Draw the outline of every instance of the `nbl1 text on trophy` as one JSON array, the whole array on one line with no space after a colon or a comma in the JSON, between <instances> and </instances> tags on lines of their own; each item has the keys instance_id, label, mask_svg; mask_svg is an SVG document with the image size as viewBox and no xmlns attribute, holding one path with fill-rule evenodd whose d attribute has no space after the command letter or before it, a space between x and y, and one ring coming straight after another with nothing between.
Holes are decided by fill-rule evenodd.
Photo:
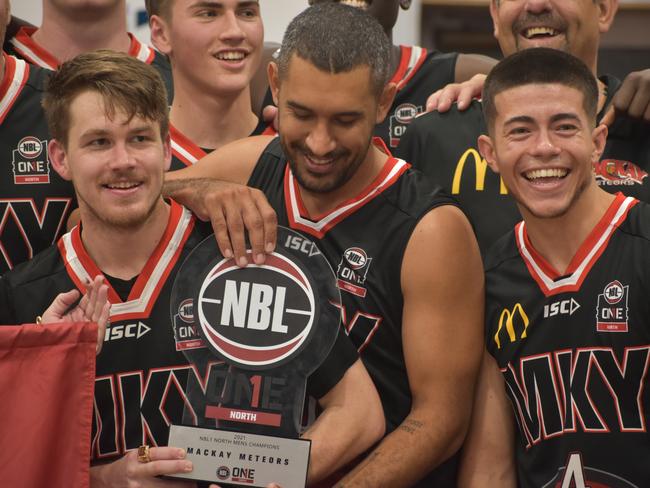
<instances>
[{"instance_id":1,"label":"nbl1 text on trophy","mask_svg":"<svg viewBox=\"0 0 650 488\"><path fill-rule=\"evenodd\" d=\"M183 425L171 425L168 445L185 449L194 466L192 473L178 477L233 485L264 486L273 481L286 488L305 486L309 461L310 441L299 439L308 376L324 361L335 341L338 332L340 316L338 309L330 304L341 302L332 270L314 243L291 229L279 227L276 252L267 256L264 264L238 268L233 259L226 259L219 253L213 235L202 241L183 262L172 289L171 311L177 348L183 352L202 380L189 381L186 387L187 401L183 409Z\"/></svg>"}]
</instances>

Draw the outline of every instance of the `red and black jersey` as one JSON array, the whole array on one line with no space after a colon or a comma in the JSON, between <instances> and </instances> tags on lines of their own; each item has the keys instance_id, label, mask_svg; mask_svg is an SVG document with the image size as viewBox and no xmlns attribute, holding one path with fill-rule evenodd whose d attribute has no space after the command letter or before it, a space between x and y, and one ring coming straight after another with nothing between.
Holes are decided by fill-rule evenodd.
<instances>
[{"instance_id":1,"label":"red and black jersey","mask_svg":"<svg viewBox=\"0 0 650 488\"><path fill-rule=\"evenodd\" d=\"M25 261L54 243L65 229L65 225L70 212L76 205L72 184L61 178L51 166L48 156L49 133L41 103L44 87L49 71L30 65L24 61L5 54L5 72L0 87L0 153L3 159L3 173L0 178L0 274L21 262Z\"/></svg>"},{"instance_id":2,"label":"red and black jersey","mask_svg":"<svg viewBox=\"0 0 650 488\"><path fill-rule=\"evenodd\" d=\"M481 249L484 254L492 243L511 229L522 218L501 177L490 170L478 151L477 138L487 132L480 102L474 101L467 110L460 112L455 106L446 113L431 112L420 117L413 123L396 152L398 156L411 161L414 167L422 171L434 182L456 197L472 222ZM647 172L650 168L650 124L619 117L610 129L607 144L601 160L593 169L599 186L610 192L620 192L650 203L650 179ZM608 103L620 85L613 77L602 77L608 85Z\"/></svg>"},{"instance_id":3,"label":"red and black jersey","mask_svg":"<svg viewBox=\"0 0 650 488\"><path fill-rule=\"evenodd\" d=\"M200 339L179 317L188 315L186 310L170 310L170 299L173 282L184 259L212 230L195 219L187 209L172 201L167 227L160 241L123 300L113 278L108 278L111 312L102 350L97 359L95 390L95 409L93 421L92 457L95 462L113 458L143 444L167 445L169 424L196 423L197 417L205 412L206 399L197 397L196 391L205 392L227 367L216 359L203 370L188 361L183 351L203 346ZM57 294L75 288L85 292L85 282L102 273L84 248L78 226L61 238L58 243L0 278L0 323L17 323L32 322L53 300ZM336 384L358 357L348 340L342 332L329 357L310 378L307 390L319 398Z\"/></svg>"},{"instance_id":4,"label":"red and black jersey","mask_svg":"<svg viewBox=\"0 0 650 488\"><path fill-rule=\"evenodd\" d=\"M191 140L171 124L169 125L172 153L172 159L170 171L182 169L188 166L192 165L212 151L200 147ZM264 135L275 135L277 134L274 128L268 125L260 119L257 126L249 136Z\"/></svg>"},{"instance_id":5,"label":"red and black jersey","mask_svg":"<svg viewBox=\"0 0 650 488\"><path fill-rule=\"evenodd\" d=\"M390 82L397 84L397 92L392 106L385 120L375 127L375 135L382 138L387 146L392 149L396 148L410 123L416 116L424 111L428 97L437 90L455 81L455 69L458 53L443 53L434 50L430 51L422 47L401 45L400 49L401 55L399 65Z\"/></svg>"},{"instance_id":6,"label":"red and black jersey","mask_svg":"<svg viewBox=\"0 0 650 488\"><path fill-rule=\"evenodd\" d=\"M380 394L387 422L387 431L392 432L411 411L411 395L404 358L401 329L403 302L401 286L401 269L404 252L413 231L421 217L437 206L453 204L453 200L440 192L431 190L432 186L420 173L412 170L409 164L401 160L387 156L384 167L371 184L356 196L323 215L309 216L302 202L300 191L277 137L266 148L253 171L248 184L263 191L277 213L278 223L298 231L314 241L325 256L336 274L342 302L334 305L340 308L342 320ZM433 473L421 486L453 486L454 474L453 460L446 467Z\"/></svg>"},{"instance_id":7,"label":"red and black jersey","mask_svg":"<svg viewBox=\"0 0 650 488\"><path fill-rule=\"evenodd\" d=\"M15 36L8 41L5 46L10 54L25 60L30 63L38 66L52 70L56 70L62 62L58 59L43 46L37 43L32 37L38 28L23 26L18 31ZM156 68L163 79L168 95L168 101L173 100L173 83L172 79L171 66L167 57L149 46L140 42L133 34L128 33L131 42L128 54Z\"/></svg>"},{"instance_id":8,"label":"red and black jersey","mask_svg":"<svg viewBox=\"0 0 650 488\"><path fill-rule=\"evenodd\" d=\"M650 412L650 389L647 384L650 359L650 206L619 194L578 251L564 274L560 275L532 246L523 222L496 243L486 258L486 345L502 372L517 424L516 446L519 486L527 488L572 486L624 488L649 486L650 464L638 460L650 458L646 417Z\"/></svg>"}]
</instances>

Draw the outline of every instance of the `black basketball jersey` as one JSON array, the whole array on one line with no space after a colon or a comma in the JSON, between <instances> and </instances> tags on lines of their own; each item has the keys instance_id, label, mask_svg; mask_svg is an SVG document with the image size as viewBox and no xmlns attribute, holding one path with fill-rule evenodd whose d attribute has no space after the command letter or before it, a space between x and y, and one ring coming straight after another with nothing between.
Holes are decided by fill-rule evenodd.
<instances>
[{"instance_id":1,"label":"black basketball jersey","mask_svg":"<svg viewBox=\"0 0 650 488\"><path fill-rule=\"evenodd\" d=\"M458 53L442 53L438 51L429 51L423 47L401 45L400 49L401 55L399 65L390 82L397 84L397 92L392 106L385 120L375 127L375 135L382 138L387 146L392 149L396 148L411 121L419 114L425 111L427 98L434 92L455 80L455 69Z\"/></svg>"},{"instance_id":2,"label":"black basketball jersey","mask_svg":"<svg viewBox=\"0 0 650 488\"><path fill-rule=\"evenodd\" d=\"M56 242L64 230L69 213L76 205L72 185L61 178L51 166L48 156L49 133L41 103L44 86L49 71L30 65L24 61L5 54L5 73L0 88L0 153L4 159L3 172L0 183L0 274L15 266Z\"/></svg>"},{"instance_id":3,"label":"black basketball jersey","mask_svg":"<svg viewBox=\"0 0 650 488\"><path fill-rule=\"evenodd\" d=\"M38 66L52 70L56 70L62 62L58 59L43 46L37 43L32 37L38 28L34 27L22 26L13 38L9 39L5 46L9 53L30 63ZM149 46L140 42L133 34L128 33L131 43L129 49L128 54L156 68L164 81L170 103L173 99L173 83L171 70L171 66L167 57Z\"/></svg>"},{"instance_id":4,"label":"black basketball jersey","mask_svg":"<svg viewBox=\"0 0 650 488\"><path fill-rule=\"evenodd\" d=\"M330 212L313 218L309 217L302 202L299 188L280 146L279 138L275 138L266 148L253 171L248 184L263 191L277 214L279 224L293 228L315 242L327 259L335 272L342 302L335 305L341 309L342 320L380 394L387 422L387 432L393 431L411 411L411 398L403 352L401 331L403 300L401 286L401 268L404 251L412 233L420 218L433 208L442 205L453 204L453 200L437 190L432 192L430 183L404 161L388 157L383 169L373 182L355 198L348 200ZM442 470L435 472L422 486L437 482L437 486L453 486L453 460ZM300 247L302 243L296 240L288 245Z\"/></svg>"},{"instance_id":5,"label":"black basketball jersey","mask_svg":"<svg viewBox=\"0 0 650 488\"><path fill-rule=\"evenodd\" d=\"M502 372L517 424L516 446L519 486L527 488L552 487L606 487L613 488L648 487L650 482L650 465L643 461L650 458L646 419L650 411L650 392L647 383L650 353L650 206L619 194L580 248L564 275L559 275L531 246L524 222L520 223L491 249L486 260L486 345Z\"/></svg>"},{"instance_id":6,"label":"black basketball jersey","mask_svg":"<svg viewBox=\"0 0 650 488\"><path fill-rule=\"evenodd\" d=\"M481 249L484 254L497 239L511 229L522 218L501 177L490 170L478 150L477 140L480 134L487 134L480 101L474 101L466 111L460 112L455 106L446 113L433 112L420 117L413 123L396 152L396 155L412 162L414 167L424 172L435 183L441 186L459 200L460 204L471 220ZM599 185L611 193L619 191L650 203L650 179L646 176L650 168L650 125L619 117L610 129L607 144L601 160L593 169ZM613 77L602 77L608 88L608 103L620 85Z\"/></svg>"},{"instance_id":7,"label":"black basketball jersey","mask_svg":"<svg viewBox=\"0 0 650 488\"><path fill-rule=\"evenodd\" d=\"M178 170L194 164L209 153L210 151L200 147L191 140L171 124L169 128L170 134L172 153L172 160L170 168L171 171ZM275 135L276 131L273 127L268 125L260 119L250 136L263 135Z\"/></svg>"},{"instance_id":8,"label":"black basketball jersey","mask_svg":"<svg viewBox=\"0 0 650 488\"><path fill-rule=\"evenodd\" d=\"M203 370L188 361L182 351L206 346L185 319L194 312L183 302L172 318L170 312L170 299L173 282L183 260L211 231L210 227L197 221L187 209L172 201L168 224L161 240L132 286L127 299L122 300L113 286L109 286L110 319L101 353L97 358L95 389L95 410L93 420L92 459L97 462L118 456L145 443L152 445L167 445L169 424L195 422L198 411L202 416L206 406L205 399L188 396L187 391L203 391L214 386L212 381L224 381L226 366L216 359ZM33 322L36 316L44 311L58 293L75 288L85 290L84 282L102 273L85 250L78 226L61 238L57 244L2 277L0 281L0 323L16 323ZM310 378L308 392L320 397L337 383L358 356L342 332L329 357Z\"/></svg>"}]
</instances>

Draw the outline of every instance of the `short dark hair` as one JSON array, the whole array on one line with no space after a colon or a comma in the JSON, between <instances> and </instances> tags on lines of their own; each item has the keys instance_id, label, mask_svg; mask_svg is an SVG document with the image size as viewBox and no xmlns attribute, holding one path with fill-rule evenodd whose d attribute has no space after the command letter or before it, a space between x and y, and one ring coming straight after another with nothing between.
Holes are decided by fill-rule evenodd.
<instances>
[{"instance_id":1,"label":"short dark hair","mask_svg":"<svg viewBox=\"0 0 650 488\"><path fill-rule=\"evenodd\" d=\"M497 115L495 103L495 97L503 91L520 86L532 84L559 84L577 89L583 94L583 107L590 121L596 124L598 97L598 86L594 75L581 60L560 50L547 48L529 48L511 55L499 62L488 75L484 85L482 103L484 116L489 130L493 128L494 121Z\"/></svg>"},{"instance_id":2,"label":"short dark hair","mask_svg":"<svg viewBox=\"0 0 650 488\"><path fill-rule=\"evenodd\" d=\"M93 91L102 95L108 116L112 116L117 108L123 110L129 119L137 115L147 119L159 122L161 137L166 138L169 126L167 96L163 80L155 68L127 54L108 50L98 50L81 54L70 60L63 63L51 76L42 102L51 136L66 146L70 125L70 105L77 96L86 91Z\"/></svg>"},{"instance_id":3,"label":"short dark hair","mask_svg":"<svg viewBox=\"0 0 650 488\"><path fill-rule=\"evenodd\" d=\"M168 21L171 19L171 14L172 0L145 0L145 6L148 16L157 15Z\"/></svg>"},{"instance_id":4,"label":"short dark hair","mask_svg":"<svg viewBox=\"0 0 650 488\"><path fill-rule=\"evenodd\" d=\"M286 77L290 62L294 54L309 62L321 70L332 73L348 72L360 66L370 67L373 92L379 96L390 77L391 55L392 46L388 37L376 19L361 9L336 3L325 3L309 7L293 19L285 31L277 62L280 78Z\"/></svg>"}]
</instances>

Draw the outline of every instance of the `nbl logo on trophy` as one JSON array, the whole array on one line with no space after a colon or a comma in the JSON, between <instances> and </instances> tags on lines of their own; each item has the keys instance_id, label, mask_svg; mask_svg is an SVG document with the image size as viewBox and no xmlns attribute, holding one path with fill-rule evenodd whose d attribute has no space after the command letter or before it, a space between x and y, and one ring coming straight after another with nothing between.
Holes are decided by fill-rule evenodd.
<instances>
[{"instance_id":1,"label":"nbl logo on trophy","mask_svg":"<svg viewBox=\"0 0 650 488\"><path fill-rule=\"evenodd\" d=\"M187 405L183 417L183 425L170 426L169 444L184 448L194 465L193 473L177 477L197 480L255 486L276 482L285 487L304 486L306 481L310 444L307 440L298 439L308 376L320 366L333 346L340 329L340 312L332 303L341 303L333 271L324 257L313 244L297 246L291 244L306 239L290 229L278 227L278 246L262 265L237 266L235 262L220 255L213 236L208 237L193 250L182 264L172 289L171 310L177 347L197 370L208 374L203 384L192 382L186 386ZM356 266L362 264L351 255Z\"/></svg>"},{"instance_id":2,"label":"nbl logo on trophy","mask_svg":"<svg viewBox=\"0 0 650 488\"><path fill-rule=\"evenodd\" d=\"M202 332L213 347L232 362L241 366L271 366L291 357L298 352L307 339L314 323L315 299L311 285L302 270L288 258L280 255L270 255L263 267L255 269L249 280L243 279L246 273L231 260L221 260L209 273L200 290L198 300L198 319Z\"/></svg>"}]
</instances>

